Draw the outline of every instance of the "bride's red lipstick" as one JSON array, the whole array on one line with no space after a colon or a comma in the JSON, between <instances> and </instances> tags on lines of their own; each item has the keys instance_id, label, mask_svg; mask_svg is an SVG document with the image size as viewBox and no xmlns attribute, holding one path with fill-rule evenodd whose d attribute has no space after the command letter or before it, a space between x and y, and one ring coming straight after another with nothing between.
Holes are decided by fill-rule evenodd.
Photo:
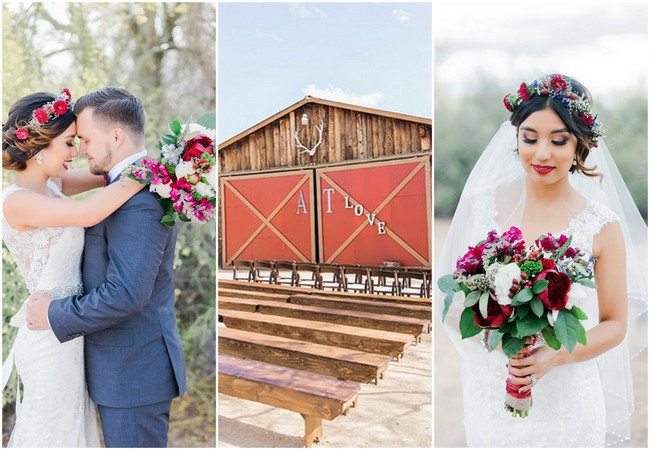
<instances>
[{"instance_id":1,"label":"bride's red lipstick","mask_svg":"<svg viewBox=\"0 0 650 450\"><path fill-rule=\"evenodd\" d=\"M534 165L534 163L532 166L535 171L539 174L544 175L549 173L555 169L555 167L551 166Z\"/></svg>"}]
</instances>

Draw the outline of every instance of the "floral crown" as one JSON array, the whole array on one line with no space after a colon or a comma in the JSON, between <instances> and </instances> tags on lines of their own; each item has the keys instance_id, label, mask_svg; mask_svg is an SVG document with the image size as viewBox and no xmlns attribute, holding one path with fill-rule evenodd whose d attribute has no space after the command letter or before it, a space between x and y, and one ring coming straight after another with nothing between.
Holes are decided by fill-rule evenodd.
<instances>
[{"instance_id":1,"label":"floral crown","mask_svg":"<svg viewBox=\"0 0 650 450\"><path fill-rule=\"evenodd\" d=\"M32 112L32 117L28 125L37 127L46 123L50 120L63 115L71 108L73 107L73 104L70 92L67 88L63 88L58 96L51 102L49 102L38 108ZM25 127L16 129L16 137L20 140L26 140L29 136L29 131Z\"/></svg>"},{"instance_id":2,"label":"floral crown","mask_svg":"<svg viewBox=\"0 0 650 450\"><path fill-rule=\"evenodd\" d=\"M591 105L586 95L584 94L579 95L573 91L570 81L568 83L561 75L557 74L552 76L543 76L535 80L531 83L522 82L520 86L517 94L507 94L503 100L505 108L512 113L519 105L528 101L535 95L546 95L554 98L561 99L562 104L572 112L576 113L583 124L591 129L592 134L589 147L597 147L597 138L603 138L606 130L597 120L598 115L591 115Z\"/></svg>"}]
</instances>

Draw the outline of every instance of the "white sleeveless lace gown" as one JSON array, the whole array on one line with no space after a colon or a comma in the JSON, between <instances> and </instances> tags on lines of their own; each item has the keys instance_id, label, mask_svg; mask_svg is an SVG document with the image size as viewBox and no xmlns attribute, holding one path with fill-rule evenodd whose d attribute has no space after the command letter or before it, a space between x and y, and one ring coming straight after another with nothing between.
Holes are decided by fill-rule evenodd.
<instances>
[{"instance_id":1,"label":"white sleeveless lace gown","mask_svg":"<svg viewBox=\"0 0 650 450\"><path fill-rule=\"evenodd\" d=\"M548 372L535 386L532 392L533 406L527 418L513 418L503 407L507 373L507 357L500 351L487 352L474 342L463 342L462 386L464 405L464 425L468 447L604 447L606 434L606 411L603 391L596 359L557 367ZM586 207L571 221L568 229L561 233L573 236L573 245L591 255L593 237L608 223L617 219L614 213L603 206L588 200ZM582 323L587 330L598 324L598 304L596 290L588 289L589 294L585 311L589 319ZM499 228L494 222L490 228Z\"/></svg>"},{"instance_id":2,"label":"white sleeveless lace gown","mask_svg":"<svg viewBox=\"0 0 650 450\"><path fill-rule=\"evenodd\" d=\"M24 390L22 401L17 401L16 422L9 441L8 447L99 447L99 436L96 417L96 407L89 398L85 382L83 337L61 344L51 330L41 331L30 331L26 324L26 311L24 305L10 323L19 328L11 354L8 359L9 371L12 356ZM49 293L54 299L82 292L81 263L84 245L84 227L62 227L40 228L30 231L19 231L12 228L3 217L3 239L21 272L30 294L41 292ZM65 197L53 181L49 180L47 185L55 196ZM12 193L22 188L12 184L3 192L3 201Z\"/></svg>"}]
</instances>

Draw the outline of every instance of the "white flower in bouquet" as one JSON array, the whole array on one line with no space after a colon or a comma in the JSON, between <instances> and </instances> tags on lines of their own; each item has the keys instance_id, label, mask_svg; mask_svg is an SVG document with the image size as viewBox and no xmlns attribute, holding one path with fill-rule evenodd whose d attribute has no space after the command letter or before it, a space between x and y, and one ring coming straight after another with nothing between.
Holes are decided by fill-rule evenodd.
<instances>
[{"instance_id":1,"label":"white flower in bouquet","mask_svg":"<svg viewBox=\"0 0 650 450\"><path fill-rule=\"evenodd\" d=\"M204 172L202 176L202 180L206 182L214 189L216 186L216 170L210 170L208 173Z\"/></svg>"},{"instance_id":2,"label":"white flower in bouquet","mask_svg":"<svg viewBox=\"0 0 650 450\"><path fill-rule=\"evenodd\" d=\"M171 186L168 184L151 184L149 190L152 192L156 193L162 198L169 198L170 196L171 190Z\"/></svg>"},{"instance_id":3,"label":"white flower in bouquet","mask_svg":"<svg viewBox=\"0 0 650 450\"><path fill-rule=\"evenodd\" d=\"M198 182L194 187L196 192L202 197L208 198L211 197L215 197L216 193L213 187L209 184L202 182Z\"/></svg>"},{"instance_id":4,"label":"white flower in bouquet","mask_svg":"<svg viewBox=\"0 0 650 450\"><path fill-rule=\"evenodd\" d=\"M521 272L517 263L510 263L499 268L495 275L494 284L494 290L499 304L504 305L510 305L513 301L509 296L510 290L513 284L513 279L520 280Z\"/></svg>"},{"instance_id":5,"label":"white flower in bouquet","mask_svg":"<svg viewBox=\"0 0 650 450\"><path fill-rule=\"evenodd\" d=\"M574 282L571 286L570 290L568 294L568 300L565 309L571 309L574 305L583 310L586 304L587 294L588 296L587 290L583 286L578 283Z\"/></svg>"},{"instance_id":6,"label":"white flower in bouquet","mask_svg":"<svg viewBox=\"0 0 650 450\"><path fill-rule=\"evenodd\" d=\"M175 173L177 178L183 178L181 177L187 178L188 175L195 173L195 170L191 161L182 161L177 165L175 169Z\"/></svg>"},{"instance_id":7,"label":"white flower in bouquet","mask_svg":"<svg viewBox=\"0 0 650 450\"><path fill-rule=\"evenodd\" d=\"M207 136L214 141L216 138L216 129L207 128L197 123L192 123L188 124L181 124L183 131L188 127L190 128L187 130L188 134L193 135L203 134L203 135Z\"/></svg>"},{"instance_id":8,"label":"white flower in bouquet","mask_svg":"<svg viewBox=\"0 0 650 450\"><path fill-rule=\"evenodd\" d=\"M554 310L552 311L548 311L547 314L547 318L550 325L550 326L554 326L555 321L557 318L559 314L559 310Z\"/></svg>"}]
</instances>

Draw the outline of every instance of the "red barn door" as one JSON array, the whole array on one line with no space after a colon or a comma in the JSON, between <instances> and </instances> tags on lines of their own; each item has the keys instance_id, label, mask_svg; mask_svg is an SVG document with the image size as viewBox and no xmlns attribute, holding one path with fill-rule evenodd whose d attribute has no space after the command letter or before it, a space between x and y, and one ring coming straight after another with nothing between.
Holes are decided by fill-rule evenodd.
<instances>
[{"instance_id":1,"label":"red barn door","mask_svg":"<svg viewBox=\"0 0 650 450\"><path fill-rule=\"evenodd\" d=\"M289 172L240 176L220 177L222 210L222 231L224 247L222 251L224 267L234 260L257 260L261 259L315 262L315 239L313 202L313 170L302 170Z\"/></svg>"},{"instance_id":2,"label":"red barn door","mask_svg":"<svg viewBox=\"0 0 650 450\"><path fill-rule=\"evenodd\" d=\"M430 266L430 170L428 158L406 159L329 168L317 169L317 194L319 199L318 218L321 262L341 264L381 265L386 261L397 261L403 266Z\"/></svg>"}]
</instances>

